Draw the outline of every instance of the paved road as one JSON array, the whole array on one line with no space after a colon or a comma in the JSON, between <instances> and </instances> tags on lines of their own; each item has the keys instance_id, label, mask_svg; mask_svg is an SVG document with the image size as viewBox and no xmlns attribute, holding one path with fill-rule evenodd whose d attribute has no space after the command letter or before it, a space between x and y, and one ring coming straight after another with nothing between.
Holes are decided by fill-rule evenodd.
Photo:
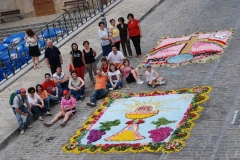
<instances>
[{"instance_id":1,"label":"paved road","mask_svg":"<svg viewBox=\"0 0 240 160\"><path fill-rule=\"evenodd\" d=\"M235 28L235 33L228 47L219 61L213 63L188 65L175 68L161 68L157 71L165 78L168 84L159 88L160 90L171 89L175 89L185 87L192 87L196 85L208 85L212 86L213 90L209 101L204 104L205 109L203 110L199 119L195 121L195 128L191 131L191 135L186 141L186 145L182 151L178 153L166 155L145 153L137 154L107 154L109 155L97 154L92 155L84 154L76 155L63 153L61 150L62 145L68 142L69 138L87 117L94 111L89 108L85 105L86 100L79 104L78 112L70 121L65 128L60 128L57 122L53 127L47 129L41 125L39 121L33 123L34 127L23 135L16 138L4 149L0 153L1 159L5 160L12 159L45 159L73 159L88 160L92 159L97 160L121 160L125 159L140 160L150 159L155 160L162 159L173 160L180 159L184 160L211 159L233 159L240 159L239 143L240 141L239 134L240 128L235 126L230 125L234 110L240 109L240 104L239 100L240 94L240 77L238 73L240 69L240 56L239 51L240 35L239 26L240 8L238 0L232 0L228 1L220 0L203 0L195 1L187 0L183 1L179 0L169 0L164 2L159 6L141 22L143 30L143 34L142 43L143 53L147 53L155 45L157 40L162 36L181 35L194 33L195 31L210 32L217 30L225 30L231 28ZM125 85L121 92L129 92L133 90L136 92L153 90L147 86L131 85ZM134 58L130 60L135 66L141 62ZM50 136L55 138L51 141L46 141ZM90 87L86 94L90 95ZM58 110L56 105L54 112Z\"/></svg>"}]
</instances>

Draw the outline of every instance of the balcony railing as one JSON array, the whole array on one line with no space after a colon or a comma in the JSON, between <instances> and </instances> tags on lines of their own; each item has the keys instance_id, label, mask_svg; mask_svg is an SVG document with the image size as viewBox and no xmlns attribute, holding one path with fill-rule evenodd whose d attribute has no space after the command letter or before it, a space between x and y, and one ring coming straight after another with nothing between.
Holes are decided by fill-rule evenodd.
<instances>
[{"instance_id":1,"label":"balcony railing","mask_svg":"<svg viewBox=\"0 0 240 160\"><path fill-rule=\"evenodd\" d=\"M95 16L100 12L99 0L89 0L84 4L78 5L73 8L69 10L65 10L65 12L60 16L47 24L36 32L37 36L39 49L42 51L47 48L47 42L46 44L47 39L51 39L55 44L61 41L78 28ZM29 49L26 45L26 43L24 40L17 44L11 45L10 49L0 54L0 84L6 80L10 77L15 75L15 73L19 71L31 62L31 56L29 56ZM117 0L106 0L103 6L104 9Z\"/></svg>"}]
</instances>

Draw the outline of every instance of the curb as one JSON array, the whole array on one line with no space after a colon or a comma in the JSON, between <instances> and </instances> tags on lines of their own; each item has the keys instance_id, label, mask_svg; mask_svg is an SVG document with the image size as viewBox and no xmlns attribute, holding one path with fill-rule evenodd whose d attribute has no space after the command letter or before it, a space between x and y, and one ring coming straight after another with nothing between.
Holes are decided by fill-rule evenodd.
<instances>
[{"instance_id":1,"label":"curb","mask_svg":"<svg viewBox=\"0 0 240 160\"><path fill-rule=\"evenodd\" d=\"M0 150L1 150L13 139L18 135L19 135L20 131L19 131L18 127L15 126L13 127L12 128L13 131L12 131L9 136L2 137L0 140ZM96 20L100 17L100 14L98 15L89 21L79 28L73 32L71 34L68 38L66 38L55 46L59 47L62 46L64 44L70 39L74 37L74 36L85 28L87 27ZM147 12L142 15L139 19L141 21L145 18L146 18L148 14L149 14L153 11L154 11L156 7L160 5L165 0L159 0L156 4L151 7ZM16 74L20 73L19 74L19 77L26 73L28 70L32 69L33 65L32 62L31 64L26 66L27 67L21 70L17 73ZM1 85L0 90L1 91L7 87L7 86L19 78L12 78L16 76L12 76L11 79L9 81L11 80L11 82L5 82L6 86L2 87ZM105 12L109 11L111 9L116 6L116 5L122 1L123 0L120 0L110 5L113 5L111 6L105 10L103 11ZM97 62L99 62L101 59L102 55L101 54L96 57ZM42 54L40 57L41 62L44 58L44 55ZM31 121L32 122L33 122L37 119L33 117Z\"/></svg>"},{"instance_id":2,"label":"curb","mask_svg":"<svg viewBox=\"0 0 240 160\"><path fill-rule=\"evenodd\" d=\"M4 81L0 83L0 91L4 90L6 88L11 84L14 82L28 71L32 69L33 67L33 63L31 63L31 60L30 60L28 65L25 65L23 69L19 70L16 74L11 76L6 80L2 80ZM65 38L55 45L54 43L54 45L59 48L60 47L65 44L69 40L76 36L76 35L87 27L94 22L99 18L101 17L100 12L97 15L88 21L80 27L74 31L70 33L70 35ZM107 12L113 8L123 0L118 0L111 4L110 5L110 6L105 9L104 8L104 12ZM39 57L40 62L44 60L44 51L41 51L41 55ZM1 151L1 147L0 149Z\"/></svg>"}]
</instances>

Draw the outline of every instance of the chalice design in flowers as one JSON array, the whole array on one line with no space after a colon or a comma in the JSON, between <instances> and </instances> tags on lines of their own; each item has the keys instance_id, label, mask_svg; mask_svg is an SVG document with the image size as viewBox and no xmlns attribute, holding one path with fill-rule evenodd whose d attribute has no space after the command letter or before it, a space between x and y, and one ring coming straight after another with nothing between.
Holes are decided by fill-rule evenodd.
<instances>
[{"instance_id":1,"label":"chalice design in flowers","mask_svg":"<svg viewBox=\"0 0 240 160\"><path fill-rule=\"evenodd\" d=\"M136 108L132 111L125 114L125 117L130 119L132 120L125 123L128 125L124 129L117 133L107 138L104 139L107 141L132 141L144 139L145 137L141 135L138 133L139 125L140 124L146 122L142 119L148 118L154 116L158 114L159 110L154 110L154 107L151 105L142 105Z\"/></svg>"}]
</instances>

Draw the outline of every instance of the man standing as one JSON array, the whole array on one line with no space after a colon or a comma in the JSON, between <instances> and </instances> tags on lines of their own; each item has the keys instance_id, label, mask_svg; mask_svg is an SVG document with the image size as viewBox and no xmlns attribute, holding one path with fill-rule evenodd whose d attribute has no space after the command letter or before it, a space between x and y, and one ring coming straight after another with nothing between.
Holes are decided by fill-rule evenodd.
<instances>
[{"instance_id":1,"label":"man standing","mask_svg":"<svg viewBox=\"0 0 240 160\"><path fill-rule=\"evenodd\" d=\"M20 128L21 132L20 133L21 135L25 133L24 132L25 128L32 128L32 126L30 124L31 116L31 112L30 107L26 94L26 90L24 88L20 88L20 94L18 94L14 97L13 102L13 106L12 104L13 110L17 118ZM23 124L23 120L21 116L22 115L27 117L25 122ZM23 104L26 103L27 107Z\"/></svg>"},{"instance_id":2,"label":"man standing","mask_svg":"<svg viewBox=\"0 0 240 160\"><path fill-rule=\"evenodd\" d=\"M92 107L96 106L96 100L99 99L103 98L107 95L108 91L106 88L107 80L108 77L107 76L104 72L103 74L101 69L97 69L96 73L97 75L95 77L96 84L95 85L95 89L90 98L90 103L87 103L88 106Z\"/></svg>"},{"instance_id":3,"label":"man standing","mask_svg":"<svg viewBox=\"0 0 240 160\"><path fill-rule=\"evenodd\" d=\"M63 95L61 94L63 90L68 90L69 77L64 73L62 72L62 68L59 66L58 66L55 73L53 75L53 79L56 84L57 84L59 95L60 97Z\"/></svg>"},{"instance_id":4,"label":"man standing","mask_svg":"<svg viewBox=\"0 0 240 160\"><path fill-rule=\"evenodd\" d=\"M113 45L112 48L112 52L109 53L108 57L107 57L109 65L111 63L112 63L119 69L121 70L122 66L123 68L123 64L124 58L123 53L117 50L116 46Z\"/></svg>"},{"instance_id":5,"label":"man standing","mask_svg":"<svg viewBox=\"0 0 240 160\"><path fill-rule=\"evenodd\" d=\"M42 84L43 89L46 90L49 96L50 101L60 101L61 99L58 88L56 84L52 79L51 81L51 75L48 73L46 73L45 76L45 80Z\"/></svg>"},{"instance_id":6,"label":"man standing","mask_svg":"<svg viewBox=\"0 0 240 160\"><path fill-rule=\"evenodd\" d=\"M56 72L56 68L59 66L61 67L62 62L63 63L61 54L58 48L54 46L53 47L53 43L52 40L48 39L47 43L48 47L45 51L45 59L47 66L51 69L51 73L54 74Z\"/></svg>"}]
</instances>

